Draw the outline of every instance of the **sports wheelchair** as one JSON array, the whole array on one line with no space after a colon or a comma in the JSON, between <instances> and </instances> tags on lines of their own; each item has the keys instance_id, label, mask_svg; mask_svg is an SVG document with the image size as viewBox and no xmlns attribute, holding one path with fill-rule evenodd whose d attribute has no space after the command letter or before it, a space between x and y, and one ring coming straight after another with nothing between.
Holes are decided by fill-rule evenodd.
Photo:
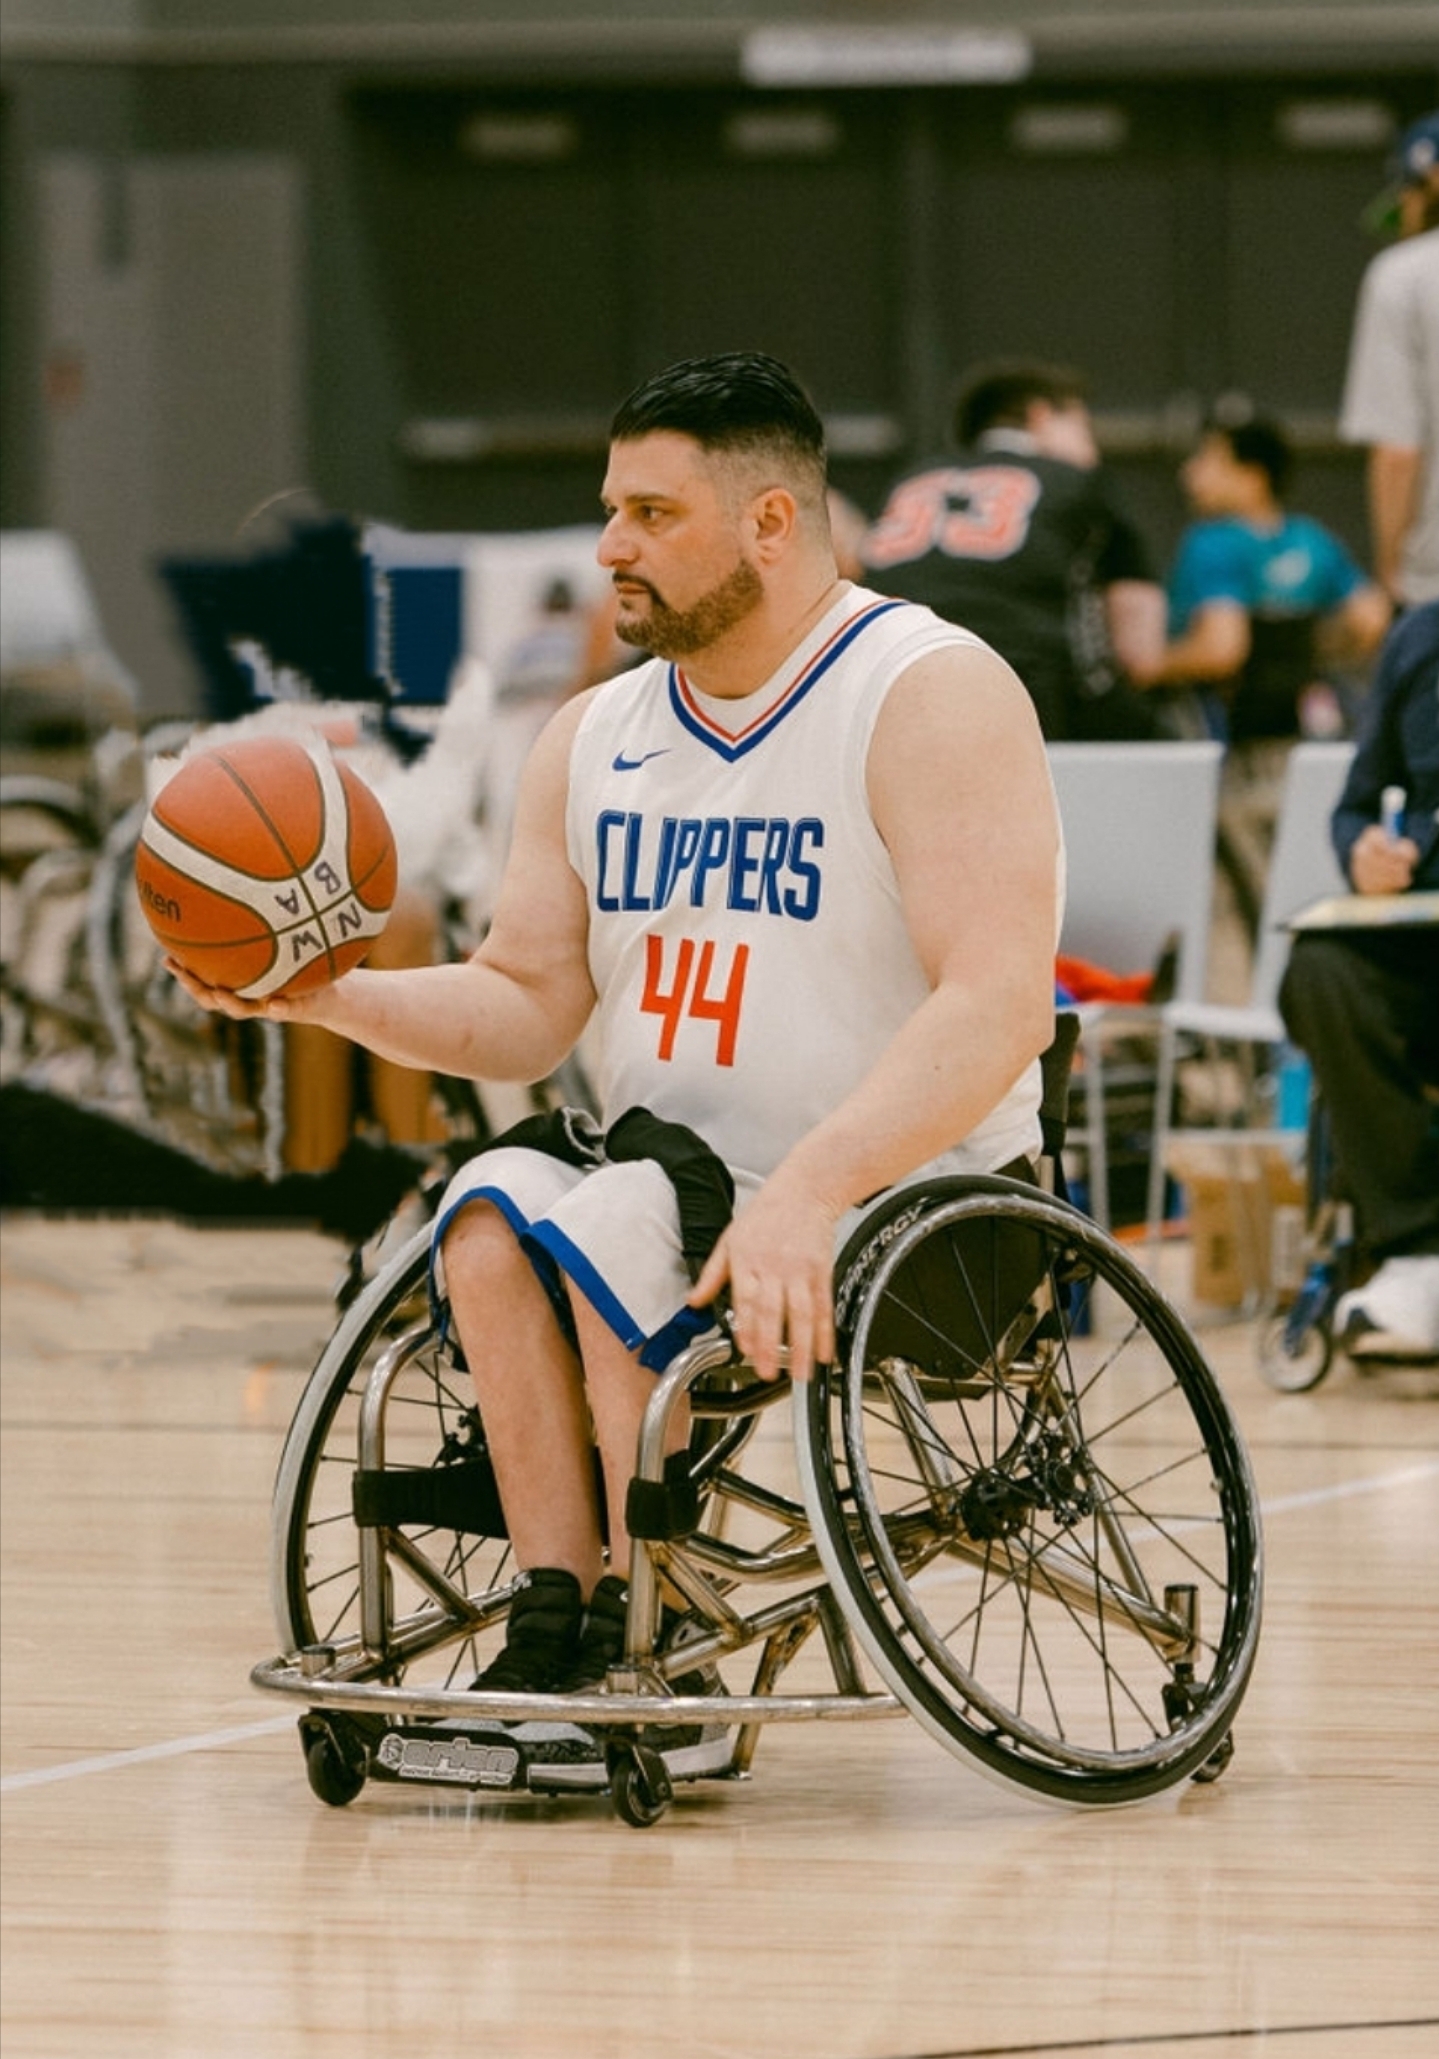
<instances>
[{"instance_id":1,"label":"sports wheelchair","mask_svg":"<svg viewBox=\"0 0 1439 2059\"><path fill-rule=\"evenodd\" d=\"M837 1259L837 1356L805 1383L758 1381L720 1322L659 1376L644 1418L626 1510L633 1539L624 1653L599 1690L547 1696L467 1688L501 1633L517 1577L473 1392L432 1322L427 1295L428 1229L416 1233L346 1310L306 1386L278 1465L272 1540L273 1599L284 1654L254 1667L254 1684L302 1703L299 1727L311 1788L328 1805L348 1804L369 1779L532 1794L603 1788L622 1820L641 1828L663 1816L687 1761L666 1746L720 1725L729 1745L705 1776L744 1777L767 1722L911 1715L947 1750L1039 1796L1079 1804L1122 1804L1223 1772L1260 1635L1262 1544L1253 1480L1238 1428L1198 1345L1172 1307L1110 1237L1053 1191L999 1175L938 1178L894 1190L867 1213ZM1058 1166L1073 1019L1046 1065L1046 1169ZM756 1432L788 1413L794 1460L778 1483L756 1476L754 1457L784 1455L784 1440ZM824 1684L792 1691L780 1681L817 1630L810 1652ZM666 1461L667 1425L688 1404L689 1447Z\"/></svg>"}]
</instances>

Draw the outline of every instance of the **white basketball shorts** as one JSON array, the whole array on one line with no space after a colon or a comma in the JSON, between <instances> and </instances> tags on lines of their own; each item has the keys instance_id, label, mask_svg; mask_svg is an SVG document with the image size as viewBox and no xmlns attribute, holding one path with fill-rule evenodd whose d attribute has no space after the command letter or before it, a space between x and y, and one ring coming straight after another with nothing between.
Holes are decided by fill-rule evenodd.
<instances>
[{"instance_id":1,"label":"white basketball shorts","mask_svg":"<svg viewBox=\"0 0 1439 2059\"><path fill-rule=\"evenodd\" d=\"M581 1168L529 1148L500 1146L471 1159L451 1180L440 1203L432 1244L431 1293L442 1332L449 1330L449 1311L443 1269L443 1237L461 1208L480 1200L491 1202L510 1225L569 1333L572 1329L565 1281L573 1283L644 1366L661 1372L692 1339L713 1327L709 1312L685 1306L692 1282L682 1254L678 1208L673 1185L658 1163L648 1158Z\"/></svg>"}]
</instances>

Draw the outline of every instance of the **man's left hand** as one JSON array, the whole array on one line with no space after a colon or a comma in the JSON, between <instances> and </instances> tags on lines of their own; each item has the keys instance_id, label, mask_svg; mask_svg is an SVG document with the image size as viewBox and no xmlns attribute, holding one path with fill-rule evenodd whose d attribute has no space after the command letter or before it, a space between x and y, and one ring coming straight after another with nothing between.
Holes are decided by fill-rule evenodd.
<instances>
[{"instance_id":1,"label":"man's left hand","mask_svg":"<svg viewBox=\"0 0 1439 2059\"><path fill-rule=\"evenodd\" d=\"M738 1214L718 1241L688 1299L693 1307L709 1306L728 1281L735 1339L760 1379L773 1380L786 1369L795 1380L808 1380L815 1363L827 1363L834 1354L833 1283L835 1212L812 1195L796 1193L782 1177L771 1181Z\"/></svg>"}]
</instances>

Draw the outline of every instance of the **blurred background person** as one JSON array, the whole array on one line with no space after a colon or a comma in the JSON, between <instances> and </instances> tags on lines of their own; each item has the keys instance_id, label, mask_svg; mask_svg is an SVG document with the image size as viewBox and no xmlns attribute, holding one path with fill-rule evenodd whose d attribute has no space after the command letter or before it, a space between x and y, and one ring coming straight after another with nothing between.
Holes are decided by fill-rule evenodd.
<instances>
[{"instance_id":1,"label":"blurred background person","mask_svg":"<svg viewBox=\"0 0 1439 2059\"><path fill-rule=\"evenodd\" d=\"M1290 1036L1308 1054L1332 1134L1339 1178L1356 1211L1362 1249L1379 1263L1371 1278L1337 1303L1333 1327L1352 1355L1439 1354L1439 919L1298 932L1278 999ZM1357 896L1439 893L1439 606L1437 599L1402 615L1386 644L1358 733L1354 762L1332 818L1333 845ZM1403 794L1391 821L1384 820L1386 789Z\"/></svg>"},{"instance_id":2,"label":"blurred background person","mask_svg":"<svg viewBox=\"0 0 1439 2059\"><path fill-rule=\"evenodd\" d=\"M587 640L591 632L588 612L568 578L550 578L538 596L534 621L496 667L493 710L487 745L485 804L495 864L502 864L510 839L515 799L520 774L532 746L548 719L582 680Z\"/></svg>"},{"instance_id":3,"label":"blurred background person","mask_svg":"<svg viewBox=\"0 0 1439 2059\"><path fill-rule=\"evenodd\" d=\"M1341 735L1348 725L1339 685L1375 653L1390 622L1390 602L1338 538L1315 518L1289 510L1285 499L1294 463L1289 439L1277 422L1253 416L1209 423L1179 472L1194 519L1183 532L1168 580L1170 639L1158 664L1144 676L1151 687L1189 691L1196 712L1191 723L1228 743L1221 793L1220 856L1251 934L1257 926L1285 759L1298 735Z\"/></svg>"},{"instance_id":4,"label":"blurred background person","mask_svg":"<svg viewBox=\"0 0 1439 2059\"><path fill-rule=\"evenodd\" d=\"M1242 421L1210 423L1180 470L1180 482L1194 519L1184 531L1168 580L1170 639L1149 684L1198 688L1211 731L1232 743L1333 732L1343 724L1332 712L1333 694L1308 695L1337 669L1362 663L1376 651L1389 624L1389 602L1336 535L1311 516L1291 511L1285 503L1294 463L1290 441L1278 423L1256 415Z\"/></svg>"},{"instance_id":5,"label":"blurred background person","mask_svg":"<svg viewBox=\"0 0 1439 2059\"><path fill-rule=\"evenodd\" d=\"M1029 690L1047 740L1151 737L1159 730L1154 706L1131 689L1129 676L1154 667L1163 643L1163 595L1148 549L1104 470L1081 376L1066 368L1019 360L982 364L966 376L955 401L952 430L958 454L929 459L894 483L880 516L858 546L865 578L879 590L923 603L982 637L1009 662Z\"/></svg>"},{"instance_id":6,"label":"blurred background person","mask_svg":"<svg viewBox=\"0 0 1439 2059\"><path fill-rule=\"evenodd\" d=\"M1372 259L1361 282L1339 421L1345 440L1368 445L1367 492L1375 575L1395 604L1410 605L1439 597L1439 113L1437 109L1404 131L1393 161L1394 182L1375 212L1376 227L1401 239Z\"/></svg>"}]
</instances>

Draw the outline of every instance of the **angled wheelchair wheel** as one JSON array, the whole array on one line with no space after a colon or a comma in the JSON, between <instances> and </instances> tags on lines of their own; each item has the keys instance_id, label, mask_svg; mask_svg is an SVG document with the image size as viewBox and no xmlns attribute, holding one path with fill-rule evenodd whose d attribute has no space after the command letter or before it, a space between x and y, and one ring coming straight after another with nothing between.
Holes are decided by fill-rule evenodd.
<instances>
[{"instance_id":1,"label":"angled wheelchair wheel","mask_svg":"<svg viewBox=\"0 0 1439 2059\"><path fill-rule=\"evenodd\" d=\"M1311 1391L1324 1380L1332 1364L1334 1343L1328 1316L1307 1322L1290 1310L1266 1318L1259 1332L1257 1342L1258 1368L1265 1383L1278 1392L1299 1393Z\"/></svg>"},{"instance_id":2,"label":"angled wheelchair wheel","mask_svg":"<svg viewBox=\"0 0 1439 2059\"><path fill-rule=\"evenodd\" d=\"M278 1470L273 1503L272 1596L279 1635L287 1652L318 1646L355 1677L432 1686L466 1685L483 1661L477 1646L489 1626L501 1620L514 1571L469 1376L455 1364L431 1325L426 1293L429 1229L419 1231L349 1306L318 1360L290 1428ZM379 1451L361 1445L367 1410L382 1439Z\"/></svg>"},{"instance_id":3,"label":"angled wheelchair wheel","mask_svg":"<svg viewBox=\"0 0 1439 2059\"><path fill-rule=\"evenodd\" d=\"M997 1177L942 1180L894 1196L867 1219L842 1255L837 1276L838 1362L807 1389L799 1446L819 1551L857 1637L886 1683L944 1746L1041 1795L1081 1803L1120 1804L1222 1769L1255 1654L1261 1610L1261 1542L1252 1475L1230 1411L1192 1336L1125 1253L1084 1216L1029 1187Z\"/></svg>"}]
</instances>

